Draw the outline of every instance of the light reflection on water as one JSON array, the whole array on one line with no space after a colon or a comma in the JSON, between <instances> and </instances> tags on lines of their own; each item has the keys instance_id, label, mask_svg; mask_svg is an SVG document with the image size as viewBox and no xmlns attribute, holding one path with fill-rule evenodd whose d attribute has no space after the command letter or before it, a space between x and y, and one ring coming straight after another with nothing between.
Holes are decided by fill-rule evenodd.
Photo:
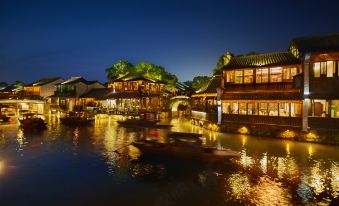
<instances>
[{"instance_id":1,"label":"light reflection on water","mask_svg":"<svg viewBox=\"0 0 339 206\"><path fill-rule=\"evenodd\" d=\"M231 148L241 152L241 157L237 160L220 164L198 164L186 162L176 162L161 160L148 161L141 158L139 150L129 144L135 140L146 138L165 142L168 131L153 129L127 128L119 126L116 122L116 117L111 116L107 118L97 117L93 126L85 127L68 127L59 124L58 118L52 117L45 118L49 123L47 131L39 133L26 133L20 129L16 125L8 126L4 130L0 124L0 194L6 194L7 199L0 195L0 200L12 200L14 190L25 197L25 191L16 185L24 184L29 187L36 188L37 192L31 192L30 200L38 199L47 184L58 188L60 179L74 189L68 192L74 193L77 198L67 199L69 197L58 190L53 190L53 194L58 194L60 201L66 200L73 204L80 204L100 199L104 205L121 199L121 205L136 204L131 200L126 200L131 196L142 201L137 204L154 205L156 201L166 205L194 204L199 205L231 205L235 204L256 205L274 205L313 204L320 203L326 205L333 201L337 201L339 194L339 153L337 147L248 136L244 135L224 134L207 131L192 125L188 121L181 119L172 119L173 131L178 131L200 133L204 135L203 144L224 148ZM86 194L85 183L97 190L102 192L101 198L95 198L96 192ZM37 179L43 179L45 183L36 184ZM5 161L12 169L5 169ZM47 204L49 195L44 194ZM54 179L49 176L54 174ZM115 190L115 195L110 192Z\"/></svg>"}]
</instances>

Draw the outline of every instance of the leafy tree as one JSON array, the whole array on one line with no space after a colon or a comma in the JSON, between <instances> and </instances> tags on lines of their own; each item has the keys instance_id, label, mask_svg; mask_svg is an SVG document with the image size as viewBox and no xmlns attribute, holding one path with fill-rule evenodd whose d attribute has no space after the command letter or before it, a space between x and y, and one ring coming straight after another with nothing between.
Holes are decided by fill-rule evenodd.
<instances>
[{"instance_id":1,"label":"leafy tree","mask_svg":"<svg viewBox=\"0 0 339 206\"><path fill-rule=\"evenodd\" d=\"M22 81L17 80L17 81L13 83L13 86L16 88L23 88L24 86L24 82Z\"/></svg>"},{"instance_id":2,"label":"leafy tree","mask_svg":"<svg viewBox=\"0 0 339 206\"><path fill-rule=\"evenodd\" d=\"M222 55L219 57L215 67L212 71L212 73L213 75L218 74L220 74L222 67L226 65L230 60L233 56L234 58L234 54L229 52L226 52L226 53Z\"/></svg>"},{"instance_id":3,"label":"leafy tree","mask_svg":"<svg viewBox=\"0 0 339 206\"><path fill-rule=\"evenodd\" d=\"M194 77L192 81L187 81L183 83L190 87L192 87L195 91L196 89L196 91L200 89L204 86L208 84L210 80L210 77L206 76L198 76Z\"/></svg>"},{"instance_id":4,"label":"leafy tree","mask_svg":"<svg viewBox=\"0 0 339 206\"><path fill-rule=\"evenodd\" d=\"M129 62L125 60L119 60L109 68L106 69L108 81L112 81L117 78L130 72L134 72L142 74L147 76L150 78L165 82L166 84L165 89L170 90L175 87L178 80L176 76L166 71L165 68L151 63L145 62L140 62L134 66Z\"/></svg>"},{"instance_id":5,"label":"leafy tree","mask_svg":"<svg viewBox=\"0 0 339 206\"><path fill-rule=\"evenodd\" d=\"M110 67L106 69L108 81L109 80L111 81L119 77L128 73L129 72L133 72L134 70L133 64L125 60L118 60Z\"/></svg>"}]
</instances>

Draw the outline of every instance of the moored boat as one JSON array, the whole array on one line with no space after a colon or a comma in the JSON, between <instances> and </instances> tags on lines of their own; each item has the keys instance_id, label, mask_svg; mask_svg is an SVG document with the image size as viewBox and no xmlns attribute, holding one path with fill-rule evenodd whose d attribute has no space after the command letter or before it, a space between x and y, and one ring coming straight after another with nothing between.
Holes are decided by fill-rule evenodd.
<instances>
[{"instance_id":1,"label":"moored boat","mask_svg":"<svg viewBox=\"0 0 339 206\"><path fill-rule=\"evenodd\" d=\"M20 119L19 120L21 124L21 127L23 127L23 129L27 130L34 129L32 130L39 129L45 129L47 124L43 119L32 113L26 113L28 114L24 114L24 116Z\"/></svg>"},{"instance_id":2,"label":"moored boat","mask_svg":"<svg viewBox=\"0 0 339 206\"><path fill-rule=\"evenodd\" d=\"M188 159L202 161L218 161L227 160L227 159L240 157L240 153L236 151L230 150L219 150L215 148L209 147L201 147L200 143L192 142L181 142L175 141L171 143L162 143L151 141L143 140L141 141L133 142L133 146L137 147L142 153L143 155L157 157L164 157L173 158Z\"/></svg>"},{"instance_id":3,"label":"moored boat","mask_svg":"<svg viewBox=\"0 0 339 206\"><path fill-rule=\"evenodd\" d=\"M126 119L128 120L119 121L121 120L116 121L119 122L117 123L123 126L137 127L141 127L158 128L167 128L172 127L172 125L166 124L158 124L158 122L156 121L150 121L142 119Z\"/></svg>"}]
</instances>

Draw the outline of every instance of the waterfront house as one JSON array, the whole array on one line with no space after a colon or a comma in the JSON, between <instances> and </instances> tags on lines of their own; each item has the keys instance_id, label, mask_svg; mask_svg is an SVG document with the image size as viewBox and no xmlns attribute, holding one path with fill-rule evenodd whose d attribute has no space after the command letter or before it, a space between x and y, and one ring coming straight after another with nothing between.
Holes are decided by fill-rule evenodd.
<instances>
[{"instance_id":1,"label":"waterfront house","mask_svg":"<svg viewBox=\"0 0 339 206\"><path fill-rule=\"evenodd\" d=\"M165 83L161 81L150 78L142 74L134 73L129 73L125 75L116 79L108 84L108 88L110 89L110 93L108 96L108 101L107 105L111 113L118 114L135 114L147 112L159 112L163 110L164 104L164 89Z\"/></svg>"},{"instance_id":2,"label":"waterfront house","mask_svg":"<svg viewBox=\"0 0 339 206\"><path fill-rule=\"evenodd\" d=\"M111 91L110 89L105 87L106 88L97 88L93 89L86 93L80 96L80 105L82 106L83 110L93 111L94 110L102 112L107 112L110 106L109 104L110 102L109 97L109 93L110 95Z\"/></svg>"},{"instance_id":3,"label":"waterfront house","mask_svg":"<svg viewBox=\"0 0 339 206\"><path fill-rule=\"evenodd\" d=\"M303 103L302 127L303 131L307 131L309 129L339 129L339 50L339 33L335 34L306 37L294 38L290 43L289 51L299 58L302 62L301 66L303 71L303 75L298 77L301 84Z\"/></svg>"},{"instance_id":4,"label":"waterfront house","mask_svg":"<svg viewBox=\"0 0 339 206\"><path fill-rule=\"evenodd\" d=\"M55 85L60 83L64 81L64 79L60 77L54 77L52 78L43 78L33 83L24 86L24 96L30 99L44 99L54 94L54 93L56 89Z\"/></svg>"},{"instance_id":5,"label":"waterfront house","mask_svg":"<svg viewBox=\"0 0 339 206\"><path fill-rule=\"evenodd\" d=\"M209 125L209 122L215 122L219 121L217 120L218 114L217 116L218 106L218 95L217 91L220 90L222 82L222 76L218 74L219 75L213 75L210 80L208 84L204 86L191 96L191 100L192 120L193 124L202 126L206 126ZM220 93L219 96L220 98Z\"/></svg>"},{"instance_id":6,"label":"waterfront house","mask_svg":"<svg viewBox=\"0 0 339 206\"><path fill-rule=\"evenodd\" d=\"M192 100L193 120L195 111L201 112L198 119L218 124L222 131L239 132L245 134L272 135L296 137L295 132L305 132L307 140L317 137L311 132L332 131L327 137L333 135L333 131L338 131L339 125L339 34L332 34L319 36L295 38L290 41L289 51L237 56L225 56L225 64L222 69L221 92L221 107L219 111L217 93L211 94L209 99L206 92L199 94L193 95Z\"/></svg>"},{"instance_id":7,"label":"waterfront house","mask_svg":"<svg viewBox=\"0 0 339 206\"><path fill-rule=\"evenodd\" d=\"M293 127L301 127L302 101L301 89L296 81L295 77L303 73L300 65L301 61L290 52L272 52L274 53L257 54L233 57L226 60L227 64L222 69L223 79L222 84L223 94L221 98L222 112L222 120L223 126L233 129L240 125L245 126L257 127L270 125L274 126Z\"/></svg>"},{"instance_id":8,"label":"waterfront house","mask_svg":"<svg viewBox=\"0 0 339 206\"><path fill-rule=\"evenodd\" d=\"M50 104L51 110L58 110L69 111L78 110L82 108L81 103L79 100L81 95L85 94L93 89L100 88L105 88L102 84L97 81L88 81L81 77L71 77L71 78L58 84L56 84L56 90L52 96L50 96L51 100L50 99L51 105Z\"/></svg>"}]
</instances>

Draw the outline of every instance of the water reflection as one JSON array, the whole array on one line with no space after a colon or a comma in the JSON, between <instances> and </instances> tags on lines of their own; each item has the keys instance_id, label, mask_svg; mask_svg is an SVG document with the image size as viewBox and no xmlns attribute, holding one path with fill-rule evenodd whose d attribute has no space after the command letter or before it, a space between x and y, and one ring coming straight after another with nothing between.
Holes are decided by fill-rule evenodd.
<instances>
[{"instance_id":1,"label":"water reflection","mask_svg":"<svg viewBox=\"0 0 339 206\"><path fill-rule=\"evenodd\" d=\"M5 165L4 161L0 160L0 174L1 176L4 172Z\"/></svg>"},{"instance_id":2,"label":"water reflection","mask_svg":"<svg viewBox=\"0 0 339 206\"><path fill-rule=\"evenodd\" d=\"M50 175L54 175L55 179L61 179L65 182L74 184L72 189L81 193L86 191L82 187L84 183L93 185L93 189L103 192L106 203L112 203L112 199L122 197L124 203L128 203L129 196L135 198L142 191L142 199L148 204L153 201L155 192L161 193L173 189L173 185L182 185L190 190L165 203L169 205L179 205L184 198L195 197L185 204L216 205L242 204L249 205L296 205L322 203L326 205L339 196L339 152L337 147L255 137L244 135L223 134L204 130L199 127L193 126L187 121L182 119L174 119L170 121L173 125L172 131L190 132L201 133L203 137L203 144L223 148L230 148L241 152L241 157L236 161L214 164L202 164L196 165L191 162L165 161L148 161L140 157L140 151L129 144L138 139L154 139L165 143L168 131L156 129L125 128L118 125L114 116L107 117L97 117L93 126L85 127L66 127L60 124L56 117L45 118L49 122L47 131L36 134L25 133L15 125L7 127L1 131L0 142L0 157L10 161L6 164L19 166L21 170L13 170L14 174L7 182L13 183L30 185L38 179L44 177L44 181L54 186L61 183L53 181ZM10 178L4 172L5 164L4 160L0 159L0 174L2 178ZM39 192L44 191L44 185L34 185ZM112 191L117 192L123 187L125 191L116 196ZM60 191L53 190L60 198L64 197ZM8 183L3 183L2 188L13 187ZM0 189L0 193L7 192L8 196L10 191ZM26 179L19 175L29 173ZM81 180L73 180L77 175ZM13 186L15 190L24 190ZM74 166L68 171L69 165ZM28 155L22 156L23 151ZM79 201L75 197L73 201Z\"/></svg>"}]
</instances>

